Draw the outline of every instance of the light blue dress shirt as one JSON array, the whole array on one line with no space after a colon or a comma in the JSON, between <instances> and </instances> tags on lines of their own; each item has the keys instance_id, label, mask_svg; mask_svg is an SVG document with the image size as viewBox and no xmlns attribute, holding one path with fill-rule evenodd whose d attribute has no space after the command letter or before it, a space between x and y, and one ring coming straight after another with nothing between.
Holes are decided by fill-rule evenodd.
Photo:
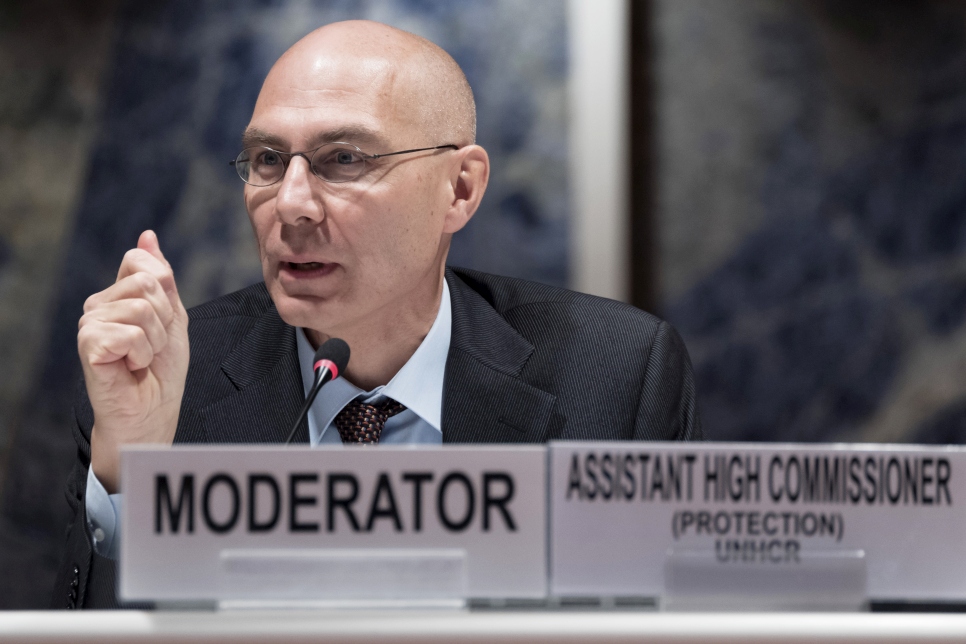
<instances>
[{"instance_id":1,"label":"light blue dress shirt","mask_svg":"<svg viewBox=\"0 0 966 644\"><path fill-rule=\"evenodd\" d=\"M441 421L443 382L446 360L449 349L452 323L451 306L448 286L445 281L438 314L426 337L408 361L387 384L366 392L343 378L336 379L322 388L309 413L309 435L311 445L342 445L341 438L332 421L345 405L357 398L369 404L381 404L389 397L408 408L387 420L380 440L381 444L404 444L423 443L438 444L442 442ZM301 328L296 331L299 357L305 393L309 392L314 376L311 368L315 352Z\"/></svg>"},{"instance_id":2,"label":"light blue dress shirt","mask_svg":"<svg viewBox=\"0 0 966 644\"><path fill-rule=\"evenodd\" d=\"M380 441L384 444L440 444L442 440L441 423L443 382L452 329L452 315L449 289L444 279L442 298L437 316L430 330L414 354L388 383L366 392L341 377L330 382L321 389L308 414L310 445L342 446L341 438L332 421L346 404L357 398L369 404L380 404L390 397L408 408L387 420ZM89 468L86 498L88 527L96 553L116 560L118 552L122 494L109 494ZM300 369L306 394L310 388L314 377L312 366L315 352L303 331L300 327L296 332Z\"/></svg>"}]
</instances>

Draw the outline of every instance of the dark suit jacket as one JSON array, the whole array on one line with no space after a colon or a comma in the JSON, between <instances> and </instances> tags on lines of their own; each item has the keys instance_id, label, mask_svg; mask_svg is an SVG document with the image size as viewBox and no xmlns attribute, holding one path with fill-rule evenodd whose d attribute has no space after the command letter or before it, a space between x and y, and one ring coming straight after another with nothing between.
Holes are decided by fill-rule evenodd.
<instances>
[{"instance_id":1,"label":"dark suit jacket","mask_svg":"<svg viewBox=\"0 0 966 644\"><path fill-rule=\"evenodd\" d=\"M469 443L541 443L556 439L639 440L689 440L701 438L690 361L680 336L665 322L625 304L529 282L459 269L446 270L452 304L452 336L445 372L442 416L443 442ZM186 443L281 443L304 399L294 329L282 321L263 284L255 285L190 310L191 357L175 441ZM78 458L66 491L75 517L68 530L66 555L54 592L53 607L116 607L114 562L93 553L86 522L85 493L93 412L81 385L76 406ZM296 440L308 441L307 422L303 422Z\"/></svg>"}]
</instances>

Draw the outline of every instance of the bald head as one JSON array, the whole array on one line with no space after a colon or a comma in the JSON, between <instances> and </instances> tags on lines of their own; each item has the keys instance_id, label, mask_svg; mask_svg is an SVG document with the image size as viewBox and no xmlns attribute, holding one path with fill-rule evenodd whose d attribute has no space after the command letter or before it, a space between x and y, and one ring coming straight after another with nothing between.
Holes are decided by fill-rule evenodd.
<instances>
[{"instance_id":1,"label":"bald head","mask_svg":"<svg viewBox=\"0 0 966 644\"><path fill-rule=\"evenodd\" d=\"M266 88L282 79L282 83L294 76L308 76L318 87L345 85L338 80L347 74L378 84L385 107L398 121L418 133L419 139L413 145L452 143L463 146L475 143L476 129L476 110L472 91L462 70L453 58L441 48L427 39L380 23L362 20L333 23L315 30L293 45L275 64L266 79L259 103Z\"/></svg>"},{"instance_id":2,"label":"bald head","mask_svg":"<svg viewBox=\"0 0 966 644\"><path fill-rule=\"evenodd\" d=\"M258 244L266 286L281 317L290 325L303 327L316 347L329 337L341 337L353 347L353 359L344 376L365 390L388 382L422 342L433 323L442 300L445 264L452 236L464 227L477 211L490 175L487 151L475 144L475 111L471 89L458 65L439 47L417 36L377 23L354 21L331 24L313 32L291 47L272 68L262 88L243 141L249 163L241 163L246 207ZM244 168L257 165L273 173L274 183L250 182Z\"/></svg>"}]
</instances>

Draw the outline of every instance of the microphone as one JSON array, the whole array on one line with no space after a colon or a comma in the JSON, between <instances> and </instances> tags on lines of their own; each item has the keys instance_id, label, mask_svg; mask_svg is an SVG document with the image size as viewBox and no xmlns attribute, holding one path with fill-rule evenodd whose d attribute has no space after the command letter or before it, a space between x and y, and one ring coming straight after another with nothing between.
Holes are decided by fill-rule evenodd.
<instances>
[{"instance_id":1,"label":"microphone","mask_svg":"<svg viewBox=\"0 0 966 644\"><path fill-rule=\"evenodd\" d=\"M284 444L291 444L301 422L306 416L319 391L323 385L340 376L348 364L350 355L350 348L346 342L338 338L331 338L320 346L315 355L313 365L315 376L313 385L306 397L305 402L298 415Z\"/></svg>"}]
</instances>

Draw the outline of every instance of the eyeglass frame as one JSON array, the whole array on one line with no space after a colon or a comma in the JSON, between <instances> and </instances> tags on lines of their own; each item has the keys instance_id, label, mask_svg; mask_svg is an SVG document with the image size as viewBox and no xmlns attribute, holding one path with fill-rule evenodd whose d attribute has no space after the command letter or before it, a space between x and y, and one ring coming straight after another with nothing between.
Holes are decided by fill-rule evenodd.
<instances>
[{"instance_id":1,"label":"eyeglass frame","mask_svg":"<svg viewBox=\"0 0 966 644\"><path fill-rule=\"evenodd\" d=\"M460 146L453 144L445 144L436 146L412 149L379 154L368 154L364 152L357 146L351 143L338 141L324 143L312 150L296 152L282 152L268 146L252 146L244 149L232 160L227 163L236 169L236 173L243 182L254 187L267 187L275 185L283 180L292 159L299 156L306 160L313 175L328 183L348 183L356 180L365 174L366 170L362 170L358 176L344 181L334 181L323 177L316 173L313 167L312 158L322 148L331 145L343 145L350 146L358 151L362 155L364 163L371 160L404 154L444 149L459 150ZM238 160L247 150L263 148L280 155L283 159L283 171L277 180L271 183L262 185L254 184L244 179L238 171Z\"/></svg>"}]
</instances>

